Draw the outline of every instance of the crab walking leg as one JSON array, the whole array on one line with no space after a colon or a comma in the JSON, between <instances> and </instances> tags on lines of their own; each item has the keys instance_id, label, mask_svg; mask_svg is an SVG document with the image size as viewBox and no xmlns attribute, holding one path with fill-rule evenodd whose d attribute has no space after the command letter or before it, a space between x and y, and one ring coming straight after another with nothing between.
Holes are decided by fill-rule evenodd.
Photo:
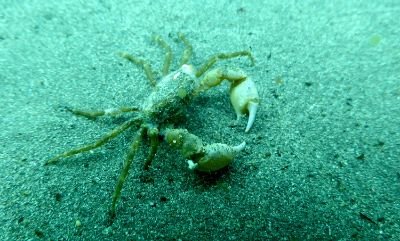
<instances>
[{"instance_id":1,"label":"crab walking leg","mask_svg":"<svg viewBox=\"0 0 400 241\"><path fill-rule=\"evenodd\" d=\"M223 80L227 80L231 82L230 93L230 97L232 105L237 115L237 122L241 116L248 113L249 117L245 131L248 132L252 126L255 120L255 117L259 103L259 97L257 89L254 82L240 69L218 68L207 73L200 83L198 89L193 93L196 95L200 92L205 91L213 87L220 85Z\"/></svg>"},{"instance_id":2,"label":"crab walking leg","mask_svg":"<svg viewBox=\"0 0 400 241\"><path fill-rule=\"evenodd\" d=\"M133 63L137 65L142 66L149 81L152 86L155 87L157 83L154 76L151 66L149 63L143 60L136 57L125 52L120 52L119 55L123 58L124 58Z\"/></svg>"},{"instance_id":3,"label":"crab walking leg","mask_svg":"<svg viewBox=\"0 0 400 241\"><path fill-rule=\"evenodd\" d=\"M185 47L185 49L182 55L180 62L180 66L187 64L192 54L192 50L193 48L191 44L185 37L182 33L178 33L178 38L184 43Z\"/></svg>"},{"instance_id":4,"label":"crab walking leg","mask_svg":"<svg viewBox=\"0 0 400 241\"><path fill-rule=\"evenodd\" d=\"M230 146L225 144L219 143L215 143L207 145L203 145L201 139L195 135L190 133L185 129L166 129L164 133L165 141L173 147L180 149L183 156L188 159L189 169L196 169L200 171L207 172L211 172L216 171L225 167L231 163L231 162L238 153L243 150L245 146L245 142L244 142L237 146Z\"/></svg>"},{"instance_id":5,"label":"crab walking leg","mask_svg":"<svg viewBox=\"0 0 400 241\"><path fill-rule=\"evenodd\" d=\"M100 116L109 115L117 115L130 112L136 112L140 110L139 108L135 107L127 107L115 108L98 111L84 111L76 109L72 109L68 107L67 106L66 110L74 114L79 116L83 116L87 118L93 119Z\"/></svg>"},{"instance_id":6,"label":"crab walking leg","mask_svg":"<svg viewBox=\"0 0 400 241\"><path fill-rule=\"evenodd\" d=\"M222 60L230 59L232 58L243 57L247 56L250 60L253 66L255 64L255 60L250 51L238 51L240 52L224 53L217 54L213 56L197 70L196 74L196 77L200 77L202 75L214 65L217 61Z\"/></svg>"},{"instance_id":7,"label":"crab walking leg","mask_svg":"<svg viewBox=\"0 0 400 241\"><path fill-rule=\"evenodd\" d=\"M142 126L137 132L131 145L127 154L123 167L122 171L118 179L118 181L112 197L112 203L110 213L112 218L115 217L116 205L119 198L120 198L123 185L129 173L130 168L136 153L139 147L146 130L146 128Z\"/></svg>"},{"instance_id":8,"label":"crab walking leg","mask_svg":"<svg viewBox=\"0 0 400 241\"><path fill-rule=\"evenodd\" d=\"M59 159L68 157L81 153L86 152L99 147L107 143L111 140L113 139L132 126L138 123L139 120L134 119L126 122L110 132L99 139L94 143L86 145L82 147L71 150L58 155L52 158L45 162L45 165L52 164L56 163Z\"/></svg>"},{"instance_id":9,"label":"crab walking leg","mask_svg":"<svg viewBox=\"0 0 400 241\"><path fill-rule=\"evenodd\" d=\"M156 154L159 144L159 142L158 137L159 133L158 129L154 127L155 128L152 128L148 129L147 135L149 136L150 140L150 150L145 162L144 166L144 170L148 170Z\"/></svg>"},{"instance_id":10,"label":"crab walking leg","mask_svg":"<svg viewBox=\"0 0 400 241\"><path fill-rule=\"evenodd\" d=\"M162 71L162 75L164 76L168 75L170 66L173 58L173 55L171 47L163 40L161 36L157 35L153 37L154 41L156 42L162 47L166 50L164 63Z\"/></svg>"}]
</instances>

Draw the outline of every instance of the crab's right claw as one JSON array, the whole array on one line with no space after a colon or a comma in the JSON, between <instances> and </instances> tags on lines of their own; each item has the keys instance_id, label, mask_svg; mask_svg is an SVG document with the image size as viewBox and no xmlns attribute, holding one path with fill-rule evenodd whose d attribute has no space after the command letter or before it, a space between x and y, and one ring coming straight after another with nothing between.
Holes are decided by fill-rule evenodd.
<instances>
[{"instance_id":1,"label":"crab's right claw","mask_svg":"<svg viewBox=\"0 0 400 241\"><path fill-rule=\"evenodd\" d=\"M252 126L254 122L258 106L260 102L258 92L256 88L255 83L248 77L242 81L235 82L231 86L230 93L230 97L232 105L237 115L237 121L243 114L248 114L249 116L245 132L248 132Z\"/></svg>"}]
</instances>

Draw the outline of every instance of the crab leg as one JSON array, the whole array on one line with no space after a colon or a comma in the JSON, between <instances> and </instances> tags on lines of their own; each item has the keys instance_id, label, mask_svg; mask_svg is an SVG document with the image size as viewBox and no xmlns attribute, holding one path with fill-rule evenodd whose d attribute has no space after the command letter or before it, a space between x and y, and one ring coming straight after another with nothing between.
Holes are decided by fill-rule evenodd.
<instances>
[{"instance_id":1,"label":"crab leg","mask_svg":"<svg viewBox=\"0 0 400 241\"><path fill-rule=\"evenodd\" d=\"M50 159L45 162L45 165L52 164L56 163L59 159L68 157L81 153L86 152L99 147L107 143L111 140L113 139L132 126L136 124L140 121L139 119L135 119L126 122L121 125L109 133L105 135L95 142L91 144L86 145L82 147L71 150L60 154Z\"/></svg>"},{"instance_id":2,"label":"crab leg","mask_svg":"<svg viewBox=\"0 0 400 241\"><path fill-rule=\"evenodd\" d=\"M72 109L68 107L67 106L66 110L74 114L79 116L83 116L90 119L93 119L100 116L109 115L117 115L130 112L135 112L140 110L139 108L135 107L124 107L113 109L115 108L98 111L84 111L76 109Z\"/></svg>"},{"instance_id":3,"label":"crab leg","mask_svg":"<svg viewBox=\"0 0 400 241\"><path fill-rule=\"evenodd\" d=\"M164 63L162 71L162 75L164 76L168 75L170 66L173 58L173 55L171 47L165 42L161 36L157 35L153 37L154 41L158 43L158 44L166 50Z\"/></svg>"},{"instance_id":4,"label":"crab leg","mask_svg":"<svg viewBox=\"0 0 400 241\"><path fill-rule=\"evenodd\" d=\"M247 56L250 60L253 66L255 64L255 60L252 55L250 51L238 51L240 52L224 53L217 54L213 56L204 64L200 67L196 73L196 77L199 77L212 67L217 61L222 60L234 58Z\"/></svg>"},{"instance_id":5,"label":"crab leg","mask_svg":"<svg viewBox=\"0 0 400 241\"><path fill-rule=\"evenodd\" d=\"M155 87L157 83L157 82L154 76L151 66L147 61L140 59L135 56L129 54L125 52L120 52L119 54L121 57L126 59L134 64L142 66L149 81L152 86Z\"/></svg>"},{"instance_id":6,"label":"crab leg","mask_svg":"<svg viewBox=\"0 0 400 241\"><path fill-rule=\"evenodd\" d=\"M150 140L150 150L148 155L144 166L144 170L148 170L155 156L159 145L159 141L158 138L159 132L157 128L156 127L148 129L147 134L149 136Z\"/></svg>"},{"instance_id":7,"label":"crab leg","mask_svg":"<svg viewBox=\"0 0 400 241\"><path fill-rule=\"evenodd\" d=\"M111 218L115 217L116 205L119 198L120 198L123 185L129 173L130 168L136 153L139 147L146 130L146 128L142 126L137 132L132 143L130 147L124 163L122 171L118 179L118 181L112 197L112 205L110 210Z\"/></svg>"},{"instance_id":8,"label":"crab leg","mask_svg":"<svg viewBox=\"0 0 400 241\"><path fill-rule=\"evenodd\" d=\"M185 47L185 49L181 58L180 62L180 66L187 64L192 54L192 50L193 48L191 44L185 37L182 33L178 33L178 38L184 43Z\"/></svg>"},{"instance_id":9,"label":"crab leg","mask_svg":"<svg viewBox=\"0 0 400 241\"><path fill-rule=\"evenodd\" d=\"M231 81L230 93L230 97L232 105L236 113L238 121L242 115L247 114L249 115L249 117L245 132L248 132L254 123L255 117L259 103L259 96L255 84L242 70L238 69L221 68L217 68L207 73L200 83L198 88L194 93L196 96L199 92L203 92L213 87L220 85L223 80Z\"/></svg>"}]
</instances>

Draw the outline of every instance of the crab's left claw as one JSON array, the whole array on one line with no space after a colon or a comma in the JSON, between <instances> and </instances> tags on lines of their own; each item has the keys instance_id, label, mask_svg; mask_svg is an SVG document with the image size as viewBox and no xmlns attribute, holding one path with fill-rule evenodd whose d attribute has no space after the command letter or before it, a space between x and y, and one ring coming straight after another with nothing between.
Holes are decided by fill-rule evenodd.
<instances>
[{"instance_id":1,"label":"crab's left claw","mask_svg":"<svg viewBox=\"0 0 400 241\"><path fill-rule=\"evenodd\" d=\"M256 88L255 83L248 77L242 81L236 81L231 84L230 95L231 102L234 109L237 115L237 122L243 114L248 114L249 116L245 132L248 132L252 126L254 122L258 106L260 102L258 92Z\"/></svg>"},{"instance_id":2,"label":"crab's left claw","mask_svg":"<svg viewBox=\"0 0 400 241\"><path fill-rule=\"evenodd\" d=\"M180 149L182 154L188 159L189 169L193 170L194 169L205 172L213 172L228 166L237 154L244 149L245 145L245 141L239 145L235 146L231 146L224 144L220 143L216 143L207 145L203 145L201 139L195 135L190 133L185 129L171 129L167 128L161 133L164 137L164 139L167 143L173 147Z\"/></svg>"},{"instance_id":3,"label":"crab's left claw","mask_svg":"<svg viewBox=\"0 0 400 241\"><path fill-rule=\"evenodd\" d=\"M220 143L216 143L204 146L204 156L200 158L196 163L191 160L188 161L189 169L194 169L205 172L211 172L216 171L225 167L228 166L237 154L244 149L245 145L245 141L239 145L235 146L231 146L224 144Z\"/></svg>"}]
</instances>

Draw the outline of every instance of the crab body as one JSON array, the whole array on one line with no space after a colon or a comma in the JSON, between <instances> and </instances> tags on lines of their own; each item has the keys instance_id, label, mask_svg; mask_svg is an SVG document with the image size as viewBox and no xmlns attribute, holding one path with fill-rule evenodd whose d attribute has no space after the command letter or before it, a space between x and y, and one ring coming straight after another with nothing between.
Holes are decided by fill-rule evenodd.
<instances>
[{"instance_id":1,"label":"crab body","mask_svg":"<svg viewBox=\"0 0 400 241\"><path fill-rule=\"evenodd\" d=\"M169 72L169 68L172 61L172 51L168 44L158 35L153 39L167 51L162 72L163 76L158 82L154 77L151 67L146 61L126 53L120 53L120 56L133 63L142 67L153 89L151 93L139 107L124 107L117 109L110 109L102 111L84 111L67 108L74 114L92 119L107 115L118 115L133 111L136 115L95 142L60 154L46 161L45 165L55 163L61 159L92 150L105 144L125 131L134 127L138 128L128 152L112 198L111 217L115 217L116 205L121 195L121 191L130 169L131 165L143 139L149 139L150 143L149 153L144 164L144 170L149 169L157 151L160 140L164 140L172 147L179 149L189 165L189 169L195 169L205 172L213 172L226 167L245 146L245 141L236 146L219 143L206 144L197 136L182 128L174 128L172 124L178 124L177 117L185 113L187 104L194 98L211 88L218 86L225 80L231 83L230 93L232 104L237 115L237 119L244 114L248 114L249 116L245 132L249 131L254 121L257 108L259 104L259 99L256 87L253 81L240 69L222 67L211 69L218 61L239 57L248 57L254 65L254 59L249 51L245 51L217 54L212 57L196 71L192 65L187 64L192 52L192 46L181 33L178 37L186 47L180 62L180 67L175 71Z\"/></svg>"},{"instance_id":2,"label":"crab body","mask_svg":"<svg viewBox=\"0 0 400 241\"><path fill-rule=\"evenodd\" d=\"M179 69L163 77L157 84L154 89L154 90L144 102L141 108L146 118L155 124L163 124L172 121L171 119L181 114L185 111L185 108L190 101L193 93L196 87L196 77L194 76L193 69L190 65L184 65Z\"/></svg>"}]
</instances>

